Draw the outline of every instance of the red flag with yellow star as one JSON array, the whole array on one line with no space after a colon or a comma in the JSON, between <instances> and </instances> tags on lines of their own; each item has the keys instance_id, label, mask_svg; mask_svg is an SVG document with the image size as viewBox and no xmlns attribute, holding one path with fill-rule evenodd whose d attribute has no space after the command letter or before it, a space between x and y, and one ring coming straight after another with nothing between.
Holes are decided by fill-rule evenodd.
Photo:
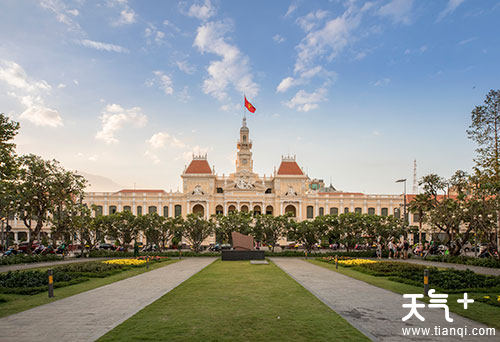
<instances>
[{"instance_id":1,"label":"red flag with yellow star","mask_svg":"<svg viewBox=\"0 0 500 342\"><path fill-rule=\"evenodd\" d=\"M255 113L256 109L246 98L246 95L244 98L245 103L245 107L252 113Z\"/></svg>"}]
</instances>

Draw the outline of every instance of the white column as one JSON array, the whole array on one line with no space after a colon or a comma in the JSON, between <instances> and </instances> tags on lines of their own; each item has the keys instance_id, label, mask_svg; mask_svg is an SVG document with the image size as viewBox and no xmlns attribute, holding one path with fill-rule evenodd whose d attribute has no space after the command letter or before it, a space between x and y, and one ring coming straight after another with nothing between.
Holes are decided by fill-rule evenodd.
<instances>
[{"instance_id":1,"label":"white column","mask_svg":"<svg viewBox=\"0 0 500 342\"><path fill-rule=\"evenodd\" d=\"M302 201L299 201L299 219L302 220Z\"/></svg>"},{"instance_id":2,"label":"white column","mask_svg":"<svg viewBox=\"0 0 500 342\"><path fill-rule=\"evenodd\" d=\"M284 202L280 201L280 211L279 215L283 215L283 203Z\"/></svg>"}]
</instances>

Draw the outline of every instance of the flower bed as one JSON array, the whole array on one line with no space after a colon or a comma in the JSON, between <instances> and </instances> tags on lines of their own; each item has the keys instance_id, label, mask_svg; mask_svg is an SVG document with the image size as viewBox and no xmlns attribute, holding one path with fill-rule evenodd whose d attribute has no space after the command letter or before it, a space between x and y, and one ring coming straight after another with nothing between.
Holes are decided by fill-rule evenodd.
<instances>
[{"instance_id":1,"label":"flower bed","mask_svg":"<svg viewBox=\"0 0 500 342\"><path fill-rule=\"evenodd\" d=\"M147 260L129 259L114 259L116 260L86 262L57 266L53 268L54 287L57 288L84 282L91 278L104 278L131 268L145 266ZM48 276L46 271L34 270L23 270L21 271L13 271L4 273L0 273L0 293L19 294L29 295L47 291ZM152 258L151 262L157 262L165 261L169 258Z\"/></svg>"},{"instance_id":2,"label":"flower bed","mask_svg":"<svg viewBox=\"0 0 500 342\"><path fill-rule=\"evenodd\" d=\"M115 259L111 260L103 261L103 263L107 264L118 265L135 266L139 266L145 264L147 261L144 259Z\"/></svg>"}]
</instances>

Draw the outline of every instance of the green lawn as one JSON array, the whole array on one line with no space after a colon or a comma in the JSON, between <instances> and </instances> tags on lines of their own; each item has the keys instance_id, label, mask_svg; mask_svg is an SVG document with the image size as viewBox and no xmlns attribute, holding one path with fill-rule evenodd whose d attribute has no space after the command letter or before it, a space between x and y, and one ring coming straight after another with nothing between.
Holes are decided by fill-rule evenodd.
<instances>
[{"instance_id":1,"label":"green lawn","mask_svg":"<svg viewBox=\"0 0 500 342\"><path fill-rule=\"evenodd\" d=\"M268 265L252 265L247 261L217 261L212 264L102 337L99 341L227 341L367 341L366 337L272 263Z\"/></svg>"},{"instance_id":2,"label":"green lawn","mask_svg":"<svg viewBox=\"0 0 500 342\"><path fill-rule=\"evenodd\" d=\"M0 294L0 317L4 317L15 313L30 309L37 306L45 304L86 291L115 282L124 279L170 264L179 260L169 260L157 263L152 263L149 268L149 270L145 267L133 268L105 278L91 278L87 281L78 284L54 289L54 293L55 297L49 299L47 292L40 293L35 295L26 295ZM3 303L2 299L6 299L7 301Z\"/></svg>"},{"instance_id":3,"label":"green lawn","mask_svg":"<svg viewBox=\"0 0 500 342\"><path fill-rule=\"evenodd\" d=\"M467 310L463 310L463 304L456 303L456 299L463 298L463 294L449 294L448 301L447 303L451 311L462 316L498 329L500 329L500 307L496 307L485 303L477 302L470 304ZM339 266L338 270L335 269L335 265L316 260L307 260L316 265L321 266L351 277L368 283L378 287L386 289L399 294L410 293L423 293L423 287L418 287L389 280L384 277L379 277L370 275L356 271L348 267ZM428 302L429 298L423 298L421 301ZM469 298L474 298L474 293L469 294Z\"/></svg>"}]
</instances>

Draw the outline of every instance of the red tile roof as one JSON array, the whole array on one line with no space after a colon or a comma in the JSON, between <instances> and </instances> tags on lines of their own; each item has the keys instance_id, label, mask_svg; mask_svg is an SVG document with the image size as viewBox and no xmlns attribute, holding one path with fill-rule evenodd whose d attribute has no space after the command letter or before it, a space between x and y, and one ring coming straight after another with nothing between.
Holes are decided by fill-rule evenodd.
<instances>
[{"instance_id":1,"label":"red tile roof","mask_svg":"<svg viewBox=\"0 0 500 342\"><path fill-rule=\"evenodd\" d=\"M278 175L303 175L303 172L295 161L282 161L278 170Z\"/></svg>"},{"instance_id":2,"label":"red tile roof","mask_svg":"<svg viewBox=\"0 0 500 342\"><path fill-rule=\"evenodd\" d=\"M207 160L193 159L187 168L185 172L187 174L211 174L212 172Z\"/></svg>"}]
</instances>

